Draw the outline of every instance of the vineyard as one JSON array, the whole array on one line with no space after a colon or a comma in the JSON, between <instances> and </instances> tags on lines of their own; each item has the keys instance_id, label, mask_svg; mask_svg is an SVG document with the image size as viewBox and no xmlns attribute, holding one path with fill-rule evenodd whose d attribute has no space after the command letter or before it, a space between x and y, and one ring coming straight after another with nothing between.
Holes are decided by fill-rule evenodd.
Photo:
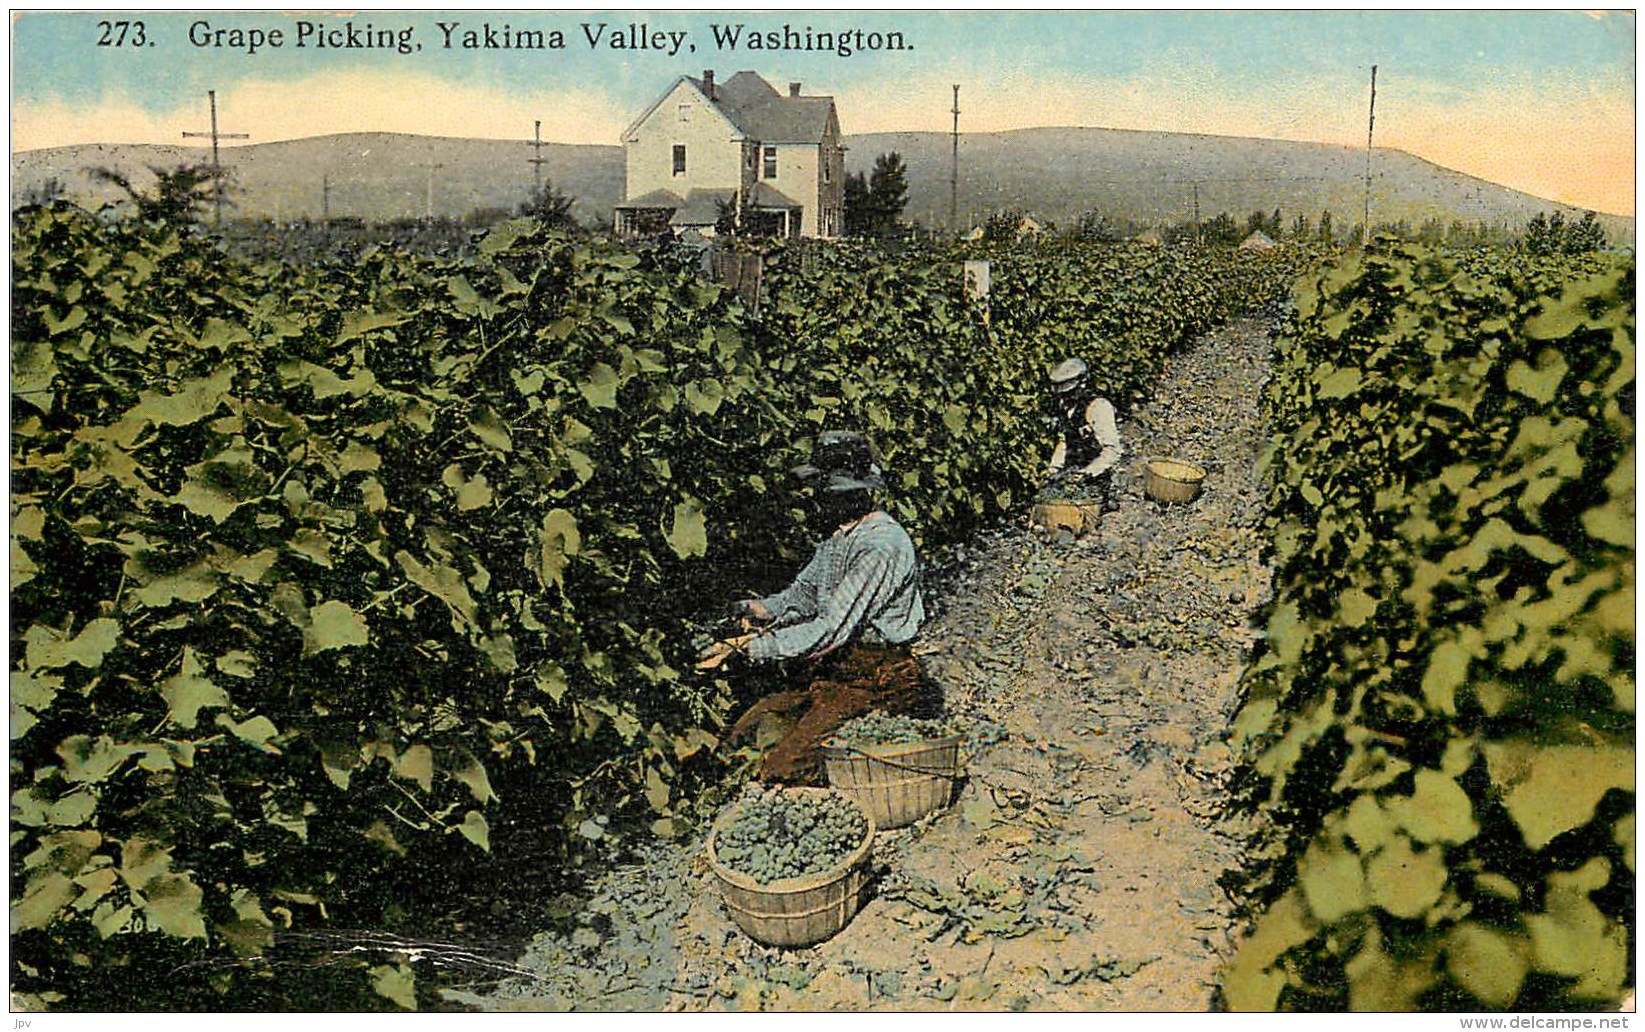
<instances>
[{"instance_id":1,"label":"vineyard","mask_svg":"<svg viewBox=\"0 0 1645 1032\"><path fill-rule=\"evenodd\" d=\"M540 894L560 893L623 850L665 848L679 865L747 775L754 754L717 737L768 686L756 673L694 671L695 642L734 598L780 588L811 545L787 475L822 429L865 429L889 475L885 502L930 561L981 552L1028 568L978 574L994 586L942 600L977 625L934 622L968 704L1018 714L982 644L1060 619L1092 621L1148 701L1151 664L1188 683L1209 679L1179 659L1229 656L1232 724L1208 698L1187 751L1160 767L1210 784L1243 837L1221 880L1251 927L1221 972L1214 1000L1236 1010L1578 1009L1613 1006L1634 980L1634 271L1632 257L1441 251L1393 243L1303 267L1296 258L1068 242L910 249L766 247L759 304L701 277L687 257L557 236L524 219L496 227L455 260L369 247L349 261L262 265L226 256L206 239L56 208L22 212L13 230L11 647L12 986L27 1009L290 1009L306 1001L426 1008L436 998L403 950L320 964L291 960L290 946L349 929L423 929L480 871L510 866L562 873ZM1050 450L1046 368L1079 354L1147 447L1228 449L1243 404L1269 444L1248 505L1231 464L1191 518L1148 511L1131 481L1093 559L1046 551L1015 532ZM1136 762L1184 748L1149 715L1110 698L1080 638L1049 637L1042 675L1093 688L1041 699L1037 739L1007 728L1000 750L1043 773L1003 794L961 796L954 823L897 843L910 853L1001 834L1010 805L1049 814L1096 772L1122 777L1099 726L1129 719ZM1035 873L1044 915L953 890L888 881L884 905L942 906L969 936L1057 933L1058 893L1095 890L1081 836L1103 825L1066 810L1034 834L1062 836ZM1253 580L1261 551L1273 597L1188 577L1146 601L1175 609L1151 623L1134 612L1145 569L1190 555ZM1271 317L1291 292L1279 334L1177 363L1184 350L1246 312ZM772 809L729 838L729 855L759 877L804 868L803 857L764 850ZM1129 978L1155 957L1022 976L1046 991ZM808 1006L789 964L776 985L738 982L725 999ZM983 982L930 978L931 1002L1002 1006ZM816 844L855 841L839 814L795 814ZM967 295L960 259L994 260L987 300ZM1247 656L1243 606L1259 606L1260 643ZM872 972L868 999L904 984L903 974Z\"/></svg>"},{"instance_id":2,"label":"vineyard","mask_svg":"<svg viewBox=\"0 0 1645 1032\"><path fill-rule=\"evenodd\" d=\"M336 992L339 969L257 963L280 942L331 927L377 927L460 887L480 858L572 869L633 827L666 839L697 832L741 768L714 733L762 688L753 678L692 673L692 636L734 593L775 588L809 545L785 477L819 429L865 427L891 473L891 508L927 551L1019 514L1046 456L1044 369L1070 350L1089 356L1111 398L1145 398L1172 351L1291 281L1283 261L1135 248L1028 247L999 250L986 316L965 293L954 251L886 255L848 246L806 262L772 251L759 314L670 255L567 240L520 221L496 228L462 261L425 261L371 248L346 265L249 265L175 230L106 224L61 206L22 214L13 232L12 653L13 985L29 1008L284 1008ZM417 973L403 956L352 975L395 1004L414 1005Z\"/></svg>"},{"instance_id":3,"label":"vineyard","mask_svg":"<svg viewBox=\"0 0 1645 1032\"><path fill-rule=\"evenodd\" d=\"M1263 656L1245 672L1246 702L1232 732L1247 760L1241 795L1268 818L1243 887L1263 911L1224 980L1227 1003L1238 1009L1361 1010L1555 1010L1613 1006L1634 979L1634 269L1631 257L1546 259L1477 253L1452 256L1400 245L1305 277L1263 401L1274 435L1268 507L1277 573Z\"/></svg>"}]
</instances>

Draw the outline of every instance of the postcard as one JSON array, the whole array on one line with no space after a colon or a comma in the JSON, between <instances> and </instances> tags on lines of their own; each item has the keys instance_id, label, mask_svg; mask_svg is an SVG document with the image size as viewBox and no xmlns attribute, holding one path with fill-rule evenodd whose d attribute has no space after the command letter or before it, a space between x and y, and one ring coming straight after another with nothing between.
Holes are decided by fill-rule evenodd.
<instances>
[{"instance_id":1,"label":"postcard","mask_svg":"<svg viewBox=\"0 0 1645 1032\"><path fill-rule=\"evenodd\" d=\"M14 11L11 24L10 654L11 1004L17 1013L1100 1012L1147 1023L1245 1011L1460 1015L1465 1028L1552 1012L1627 1028L1635 977L1635 13L1631 11L181 11Z\"/></svg>"}]
</instances>

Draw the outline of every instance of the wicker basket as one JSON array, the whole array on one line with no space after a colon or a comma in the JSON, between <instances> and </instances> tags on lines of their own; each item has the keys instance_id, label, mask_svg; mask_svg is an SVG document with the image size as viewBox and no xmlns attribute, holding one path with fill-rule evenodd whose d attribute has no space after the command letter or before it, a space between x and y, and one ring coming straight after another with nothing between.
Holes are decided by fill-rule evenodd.
<instances>
[{"instance_id":1,"label":"wicker basket","mask_svg":"<svg viewBox=\"0 0 1645 1032\"><path fill-rule=\"evenodd\" d=\"M1032 526L1047 533L1055 533L1065 529L1077 537L1095 531L1100 522L1102 508L1097 501L1055 499L1037 502L1033 505L1030 518Z\"/></svg>"},{"instance_id":2,"label":"wicker basket","mask_svg":"<svg viewBox=\"0 0 1645 1032\"><path fill-rule=\"evenodd\" d=\"M870 814L877 827L884 829L903 827L949 804L960 771L959 750L962 739L958 735L948 737L878 745L858 744L824 745L821 749L830 786L855 799Z\"/></svg>"},{"instance_id":3,"label":"wicker basket","mask_svg":"<svg viewBox=\"0 0 1645 1032\"><path fill-rule=\"evenodd\" d=\"M1149 460L1145 466L1145 490L1149 497L1164 503L1178 503L1191 501L1197 496L1207 472L1197 465L1176 459L1162 458Z\"/></svg>"},{"instance_id":4,"label":"wicker basket","mask_svg":"<svg viewBox=\"0 0 1645 1032\"><path fill-rule=\"evenodd\" d=\"M827 940L844 928L857 911L868 880L866 862L877 828L872 813L866 813L868 828L862 843L853 853L831 870L803 877L783 879L764 884L721 863L715 849L720 826L735 815L730 813L709 833L706 849L709 865L719 885L722 898L734 922L753 939L767 945L789 947L809 946ZM830 794L829 788L791 788L787 793Z\"/></svg>"}]
</instances>

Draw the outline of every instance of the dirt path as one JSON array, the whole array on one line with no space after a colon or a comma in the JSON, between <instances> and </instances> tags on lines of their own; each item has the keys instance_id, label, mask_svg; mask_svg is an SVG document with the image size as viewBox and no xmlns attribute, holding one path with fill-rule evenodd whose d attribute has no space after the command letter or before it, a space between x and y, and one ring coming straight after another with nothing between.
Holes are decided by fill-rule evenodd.
<instances>
[{"instance_id":1,"label":"dirt path","mask_svg":"<svg viewBox=\"0 0 1645 1032\"><path fill-rule=\"evenodd\" d=\"M1252 636L1248 616L1266 597L1269 571L1260 562L1257 394L1266 375L1268 343L1261 324L1245 321L1213 333L1173 361L1156 400L1122 424L1132 469L1115 477L1115 510L1092 540L1058 545L1015 531L986 537L962 552L932 583L933 615L922 638L949 712L992 728L1000 739L973 758L954 807L914 827L882 834L875 848L876 894L842 933L816 948L784 952L755 945L731 926L701 860L700 845L655 848L649 861L605 877L569 932L540 934L519 964L535 973L483 996L452 992L453 1000L488 1009L590 1009L1203 1010L1211 1005L1216 970L1233 943L1233 922L1216 878L1238 861L1234 832L1218 820L1231 758L1222 740L1235 704L1235 684ZM1188 506L1160 507L1143 497L1139 457L1166 454L1208 464L1212 470L1200 499Z\"/></svg>"}]
</instances>

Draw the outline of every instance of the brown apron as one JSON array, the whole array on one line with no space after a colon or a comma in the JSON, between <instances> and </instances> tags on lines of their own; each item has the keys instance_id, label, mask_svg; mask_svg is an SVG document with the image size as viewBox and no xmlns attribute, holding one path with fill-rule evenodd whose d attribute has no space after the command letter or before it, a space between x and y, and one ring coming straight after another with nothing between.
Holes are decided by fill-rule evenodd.
<instances>
[{"instance_id":1,"label":"brown apron","mask_svg":"<svg viewBox=\"0 0 1645 1032\"><path fill-rule=\"evenodd\" d=\"M754 702L727 734L727 740L733 742L756 728L769 715L799 716L790 729L762 758L758 776L761 781L804 783L819 781L822 770L819 743L847 721L877 709L893 715L934 711L936 700L934 690L908 645L876 645L852 644L818 662L806 689L774 693Z\"/></svg>"}]
</instances>

